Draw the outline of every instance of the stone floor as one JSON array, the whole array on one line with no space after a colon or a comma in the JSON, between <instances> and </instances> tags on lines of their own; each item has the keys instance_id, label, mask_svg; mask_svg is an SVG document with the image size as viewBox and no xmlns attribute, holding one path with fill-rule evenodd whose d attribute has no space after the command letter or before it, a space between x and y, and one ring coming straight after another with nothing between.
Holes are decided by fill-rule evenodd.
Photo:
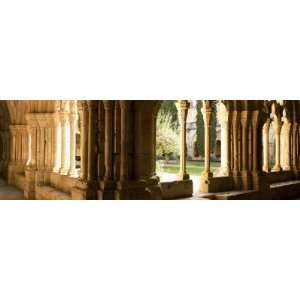
<instances>
[{"instance_id":1,"label":"stone floor","mask_svg":"<svg viewBox=\"0 0 300 300\"><path fill-rule=\"evenodd\" d=\"M4 180L0 179L0 200L21 200L25 199L22 191L19 190L15 187L7 184Z\"/></svg>"}]
</instances>

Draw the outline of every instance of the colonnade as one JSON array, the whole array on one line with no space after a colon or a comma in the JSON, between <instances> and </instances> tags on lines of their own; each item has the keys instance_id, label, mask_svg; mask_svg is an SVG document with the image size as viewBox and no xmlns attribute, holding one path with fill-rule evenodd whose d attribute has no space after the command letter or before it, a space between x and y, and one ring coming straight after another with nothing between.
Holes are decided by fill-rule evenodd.
<instances>
[{"instance_id":1,"label":"colonnade","mask_svg":"<svg viewBox=\"0 0 300 300\"><path fill-rule=\"evenodd\" d=\"M263 170L267 173L285 171L292 171L296 174L299 174L300 163L298 150L299 152L299 105L298 101L283 101L282 104L275 102L269 103L267 108L269 113L263 128L263 151L264 155L263 164ZM270 126L273 126L275 139L275 164L271 170L268 150Z\"/></svg>"},{"instance_id":2,"label":"colonnade","mask_svg":"<svg viewBox=\"0 0 300 300\"><path fill-rule=\"evenodd\" d=\"M180 167L176 182L161 183L156 173L156 120L161 101L138 101L79 100L75 101L56 101L55 109L51 112L37 111L26 112L26 124L9 124L9 130L0 130L0 171L8 170L8 182L14 184L19 175L18 182L23 180L25 198L35 198L35 193L39 189L39 196L49 193L49 199L56 190L61 190L72 199L156 199L189 196L193 194L192 182L187 171L186 123L190 104L189 100L181 100L177 102L180 136ZM239 191L268 191L272 182L297 179L300 173L299 144L299 125L300 105L298 101L270 101L262 100L248 101L244 100L220 101L202 100L202 115L204 123L204 168L200 178L200 193L215 193L232 190ZM219 170L213 174L211 166L212 118L215 112L221 127L221 165ZM269 134L271 126L274 130L275 146L275 163L272 167L269 160ZM76 156L80 156L80 170L76 166ZM76 139L80 132L80 144Z\"/></svg>"},{"instance_id":3,"label":"colonnade","mask_svg":"<svg viewBox=\"0 0 300 300\"><path fill-rule=\"evenodd\" d=\"M205 136L205 170L201 177L200 191L205 192L220 192L226 190L243 190L268 191L271 183L282 180L298 179L299 169L299 105L298 101L282 101L284 102L261 100L251 101L239 100L218 102L221 107L218 112L221 125L221 145L222 149L221 160L221 169L217 177L213 177L209 168L210 152L210 142L208 138L211 134L211 129L209 121L209 116L211 113L211 105L212 101L204 100L202 112L203 112ZM269 159L269 134L270 126L274 128L275 144L275 164L271 170Z\"/></svg>"}]
</instances>

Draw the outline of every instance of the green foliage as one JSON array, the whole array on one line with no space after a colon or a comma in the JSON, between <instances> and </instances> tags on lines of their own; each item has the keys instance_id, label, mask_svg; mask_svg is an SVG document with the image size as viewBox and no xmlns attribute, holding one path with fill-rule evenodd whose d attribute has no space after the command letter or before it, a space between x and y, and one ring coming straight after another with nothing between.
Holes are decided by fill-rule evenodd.
<instances>
[{"instance_id":1,"label":"green foliage","mask_svg":"<svg viewBox=\"0 0 300 300\"><path fill-rule=\"evenodd\" d=\"M179 135L178 130L173 127L172 116L169 114L165 114L164 112L160 111L157 118L156 146L157 156L165 157L167 160L170 155L178 155L179 151Z\"/></svg>"},{"instance_id":2,"label":"green foliage","mask_svg":"<svg viewBox=\"0 0 300 300\"><path fill-rule=\"evenodd\" d=\"M177 113L176 102L178 101L172 100L166 100L162 102L161 106L160 111L162 114L162 115L166 115L170 116L170 123L172 128L177 129L179 125L178 115Z\"/></svg>"}]
</instances>

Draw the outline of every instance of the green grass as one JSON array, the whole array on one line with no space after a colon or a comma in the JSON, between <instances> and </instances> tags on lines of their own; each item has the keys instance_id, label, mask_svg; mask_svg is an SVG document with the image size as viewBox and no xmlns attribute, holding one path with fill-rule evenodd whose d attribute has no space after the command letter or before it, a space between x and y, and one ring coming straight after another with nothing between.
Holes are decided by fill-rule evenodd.
<instances>
[{"instance_id":1,"label":"green grass","mask_svg":"<svg viewBox=\"0 0 300 300\"><path fill-rule=\"evenodd\" d=\"M157 171L160 172L170 173L175 174L179 172L179 162L171 161L167 164L166 165L164 161L157 161ZM187 170L188 174L193 175L198 175L200 176L203 171L204 167L204 162L202 161L188 161L187 164ZM213 173L220 167L220 163L218 162L211 162L211 170Z\"/></svg>"}]
</instances>

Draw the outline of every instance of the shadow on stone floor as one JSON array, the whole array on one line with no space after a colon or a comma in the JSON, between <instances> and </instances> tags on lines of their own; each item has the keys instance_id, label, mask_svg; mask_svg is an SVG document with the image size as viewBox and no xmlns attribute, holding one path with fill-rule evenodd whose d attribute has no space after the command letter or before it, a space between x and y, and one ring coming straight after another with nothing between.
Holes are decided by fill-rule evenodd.
<instances>
[{"instance_id":1,"label":"shadow on stone floor","mask_svg":"<svg viewBox=\"0 0 300 300\"><path fill-rule=\"evenodd\" d=\"M15 187L7 184L4 180L0 179L0 200L25 200L23 192L19 190Z\"/></svg>"}]
</instances>

